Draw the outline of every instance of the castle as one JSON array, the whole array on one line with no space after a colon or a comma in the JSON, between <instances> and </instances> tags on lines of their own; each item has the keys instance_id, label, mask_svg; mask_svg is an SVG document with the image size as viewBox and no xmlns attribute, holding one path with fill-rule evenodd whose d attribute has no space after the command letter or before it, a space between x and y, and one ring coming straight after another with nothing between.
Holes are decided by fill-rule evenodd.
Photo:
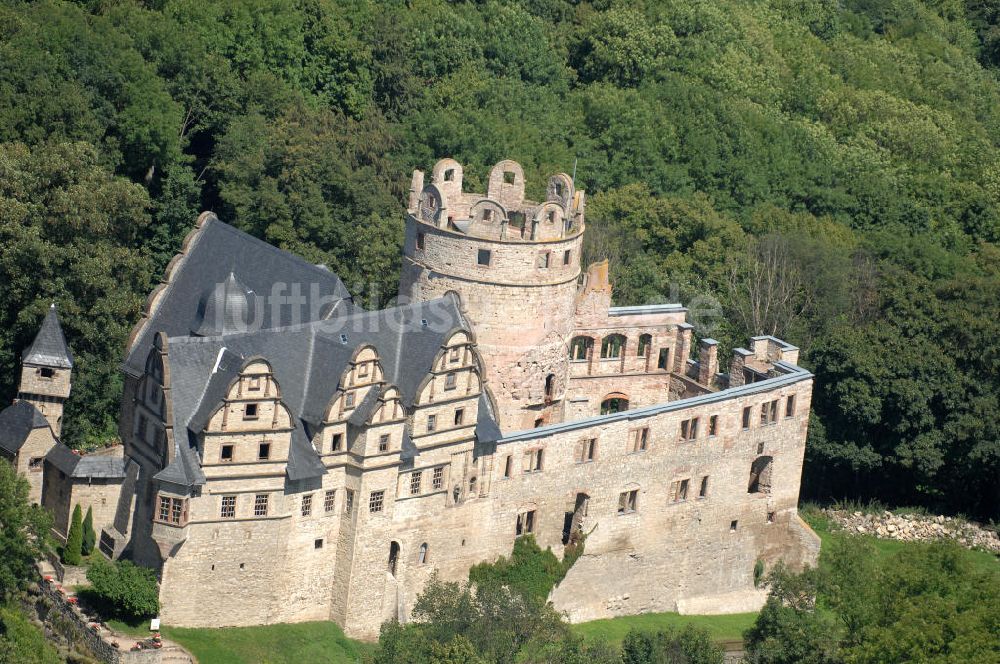
<instances>
[{"instance_id":1,"label":"castle","mask_svg":"<svg viewBox=\"0 0 1000 664\"><path fill-rule=\"evenodd\" d=\"M565 173L550 177L542 203L526 200L522 167L506 160L491 169L486 194L464 192L462 165L448 158L435 164L428 183L418 170L413 176L407 209L398 307L362 311L333 272L257 240L204 212L151 296L126 348L119 448L82 457L58 442L62 403L69 394L72 359L53 308L24 359L19 400L0 414L0 448L32 481L32 498L51 508L63 536L73 505L92 506L102 553L127 557L158 570L164 624L209 627L333 619L351 636L373 637L386 619L407 620L416 597L434 572L447 580L465 579L471 565L509 554L515 538L529 534L558 554L585 534L585 550L550 597L574 621L651 611L702 613L753 610L764 601L753 580L756 562L814 563L820 541L796 514L813 376L797 365L797 348L772 337L756 337L720 372L716 341L702 338L694 350L693 328L682 305L613 306L606 262L580 270L586 196Z\"/></svg>"}]
</instances>

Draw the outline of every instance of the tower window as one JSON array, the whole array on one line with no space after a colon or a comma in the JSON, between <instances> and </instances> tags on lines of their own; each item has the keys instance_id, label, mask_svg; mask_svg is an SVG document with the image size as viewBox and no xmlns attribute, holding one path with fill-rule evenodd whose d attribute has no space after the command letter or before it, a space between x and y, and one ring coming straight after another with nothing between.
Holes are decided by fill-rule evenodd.
<instances>
[{"instance_id":1,"label":"tower window","mask_svg":"<svg viewBox=\"0 0 1000 664\"><path fill-rule=\"evenodd\" d=\"M460 409L455 410L454 417L454 426L460 426L463 424L464 414L464 409Z\"/></svg>"},{"instance_id":2,"label":"tower window","mask_svg":"<svg viewBox=\"0 0 1000 664\"><path fill-rule=\"evenodd\" d=\"M313 498L312 494L306 494L302 496L301 503L301 516L306 517L310 516L312 512L312 504Z\"/></svg>"},{"instance_id":3,"label":"tower window","mask_svg":"<svg viewBox=\"0 0 1000 664\"><path fill-rule=\"evenodd\" d=\"M390 438L389 434L382 434L379 439L378 448L378 452L386 452L389 448Z\"/></svg>"},{"instance_id":4,"label":"tower window","mask_svg":"<svg viewBox=\"0 0 1000 664\"><path fill-rule=\"evenodd\" d=\"M41 368L40 373L42 378L50 379L55 376L55 371L51 368Z\"/></svg>"},{"instance_id":5,"label":"tower window","mask_svg":"<svg viewBox=\"0 0 1000 664\"><path fill-rule=\"evenodd\" d=\"M455 169L447 169L444 174L444 180L449 182L455 180Z\"/></svg>"},{"instance_id":6,"label":"tower window","mask_svg":"<svg viewBox=\"0 0 1000 664\"><path fill-rule=\"evenodd\" d=\"M416 248L419 250L425 250L425 233L417 233L416 240Z\"/></svg>"},{"instance_id":7,"label":"tower window","mask_svg":"<svg viewBox=\"0 0 1000 664\"><path fill-rule=\"evenodd\" d=\"M478 249L477 259L478 265L485 266L490 265L491 259L491 251L484 249Z\"/></svg>"},{"instance_id":8,"label":"tower window","mask_svg":"<svg viewBox=\"0 0 1000 664\"><path fill-rule=\"evenodd\" d=\"M515 173L512 171L505 171L503 175L503 180L504 184L511 185L515 183L516 177Z\"/></svg>"},{"instance_id":9,"label":"tower window","mask_svg":"<svg viewBox=\"0 0 1000 664\"><path fill-rule=\"evenodd\" d=\"M482 219L487 222L491 221L493 216L493 209L485 208L482 213Z\"/></svg>"},{"instance_id":10,"label":"tower window","mask_svg":"<svg viewBox=\"0 0 1000 664\"><path fill-rule=\"evenodd\" d=\"M428 415L427 422L427 431L428 433L436 431L436 415Z\"/></svg>"},{"instance_id":11,"label":"tower window","mask_svg":"<svg viewBox=\"0 0 1000 664\"><path fill-rule=\"evenodd\" d=\"M384 490L379 490L370 492L369 509L371 513L378 513L383 511L384 503Z\"/></svg>"},{"instance_id":12,"label":"tower window","mask_svg":"<svg viewBox=\"0 0 1000 664\"><path fill-rule=\"evenodd\" d=\"M539 268L544 269L549 268L550 262L550 252L546 251L541 251L543 252L539 252L538 257L537 264Z\"/></svg>"},{"instance_id":13,"label":"tower window","mask_svg":"<svg viewBox=\"0 0 1000 664\"><path fill-rule=\"evenodd\" d=\"M331 447L331 451L336 452L341 450L342 442L342 433L336 433L332 435Z\"/></svg>"},{"instance_id":14,"label":"tower window","mask_svg":"<svg viewBox=\"0 0 1000 664\"><path fill-rule=\"evenodd\" d=\"M571 261L571 250L565 250L563 256L563 265L569 265Z\"/></svg>"}]
</instances>

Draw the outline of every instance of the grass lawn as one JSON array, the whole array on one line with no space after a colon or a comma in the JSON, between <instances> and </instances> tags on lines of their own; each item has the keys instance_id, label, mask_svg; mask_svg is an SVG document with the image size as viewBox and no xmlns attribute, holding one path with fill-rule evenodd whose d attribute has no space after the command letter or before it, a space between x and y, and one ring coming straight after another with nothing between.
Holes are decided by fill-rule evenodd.
<instances>
[{"instance_id":1,"label":"grass lawn","mask_svg":"<svg viewBox=\"0 0 1000 664\"><path fill-rule=\"evenodd\" d=\"M253 627L213 629L174 628L165 627L161 632L165 637L177 642L194 654L200 664L305 664L311 662L327 662L333 664L354 664L361 661L362 654L370 651L373 646L347 638L334 622L293 623Z\"/></svg>"},{"instance_id":2,"label":"grass lawn","mask_svg":"<svg viewBox=\"0 0 1000 664\"><path fill-rule=\"evenodd\" d=\"M721 615L682 615L675 613L649 613L644 614L592 621L573 625L572 629L578 634L592 640L602 640L619 646L626 634L631 630L650 632L672 627L679 628L689 624L706 629L715 641L741 641L743 631L751 627L758 613L744 613Z\"/></svg>"},{"instance_id":3,"label":"grass lawn","mask_svg":"<svg viewBox=\"0 0 1000 664\"><path fill-rule=\"evenodd\" d=\"M154 633L149 630L150 620L146 619L142 620L137 623L132 623L117 619L105 620L109 628L119 633L136 638L149 638Z\"/></svg>"}]
</instances>

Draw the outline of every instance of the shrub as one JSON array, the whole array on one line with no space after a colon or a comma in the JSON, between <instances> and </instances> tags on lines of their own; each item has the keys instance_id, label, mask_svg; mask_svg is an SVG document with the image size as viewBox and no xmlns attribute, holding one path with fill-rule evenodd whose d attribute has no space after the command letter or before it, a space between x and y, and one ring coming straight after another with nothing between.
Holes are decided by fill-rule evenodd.
<instances>
[{"instance_id":1,"label":"shrub","mask_svg":"<svg viewBox=\"0 0 1000 664\"><path fill-rule=\"evenodd\" d=\"M688 625L680 630L670 630L646 633L633 630L628 633L623 641L621 661L625 664L656 664L668 662L683 662L687 664L724 664L724 651L712 641L707 630Z\"/></svg>"},{"instance_id":2,"label":"shrub","mask_svg":"<svg viewBox=\"0 0 1000 664\"><path fill-rule=\"evenodd\" d=\"M93 525L93 520L92 507L88 507L83 523L82 554L86 556L91 554L96 543L96 534Z\"/></svg>"},{"instance_id":3,"label":"shrub","mask_svg":"<svg viewBox=\"0 0 1000 664\"><path fill-rule=\"evenodd\" d=\"M495 563L483 563L473 566L469 573L469 580L479 586L508 587L527 596L539 599L544 601L553 587L562 580L568 568L552 553L551 549L541 550L533 536L529 535L516 539L510 558L500 557Z\"/></svg>"},{"instance_id":4,"label":"shrub","mask_svg":"<svg viewBox=\"0 0 1000 664\"><path fill-rule=\"evenodd\" d=\"M113 563L98 558L88 570L87 579L91 582L93 594L107 606L108 612L126 619L136 620L157 615L159 608L157 579L151 570L137 566L129 561L117 561Z\"/></svg>"},{"instance_id":5,"label":"shrub","mask_svg":"<svg viewBox=\"0 0 1000 664\"><path fill-rule=\"evenodd\" d=\"M81 557L83 540L82 512L79 504L77 504L73 511L71 524L63 552L62 559L65 564L72 565L79 565L81 562Z\"/></svg>"},{"instance_id":6,"label":"shrub","mask_svg":"<svg viewBox=\"0 0 1000 664\"><path fill-rule=\"evenodd\" d=\"M755 563L753 571L754 587L759 588L762 580L765 569L764 562L758 558Z\"/></svg>"}]
</instances>

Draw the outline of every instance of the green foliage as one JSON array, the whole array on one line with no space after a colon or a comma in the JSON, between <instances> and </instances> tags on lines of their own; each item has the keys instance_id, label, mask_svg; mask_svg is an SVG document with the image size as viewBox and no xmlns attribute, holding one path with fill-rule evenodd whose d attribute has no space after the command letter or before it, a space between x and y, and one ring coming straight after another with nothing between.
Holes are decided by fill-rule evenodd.
<instances>
[{"instance_id":1,"label":"green foliage","mask_svg":"<svg viewBox=\"0 0 1000 664\"><path fill-rule=\"evenodd\" d=\"M74 508L71 519L71 522L66 541L62 551L62 561L68 565L80 565L84 539L81 508L78 503Z\"/></svg>"},{"instance_id":2,"label":"green foliage","mask_svg":"<svg viewBox=\"0 0 1000 664\"><path fill-rule=\"evenodd\" d=\"M109 616L115 616L135 620L155 616L159 609L159 591L155 573L151 570L134 565L132 562L124 560L109 562L100 557L87 569L87 577L98 600L103 602L102 613Z\"/></svg>"},{"instance_id":3,"label":"green foliage","mask_svg":"<svg viewBox=\"0 0 1000 664\"><path fill-rule=\"evenodd\" d=\"M755 625L745 634L748 655L764 663L806 662L827 663L847 662L868 663L895 661L994 661L1000 654L994 629L1000 618L1000 603L994 590L1000 582L1000 573L994 565L981 569L972 566L969 556L954 544L912 544L889 556L879 556L866 538L845 537L826 540L819 568L792 575L780 564L766 577L771 593Z\"/></svg>"},{"instance_id":4,"label":"green foliage","mask_svg":"<svg viewBox=\"0 0 1000 664\"><path fill-rule=\"evenodd\" d=\"M563 579L569 568L582 553L583 547L581 543L568 552L565 560L561 563L550 549L542 550L538 545L533 535L516 538L510 558L501 557L495 563L481 563L473 566L469 573L469 581L480 587L487 587L492 589L506 587L543 602L553 587Z\"/></svg>"},{"instance_id":5,"label":"green foliage","mask_svg":"<svg viewBox=\"0 0 1000 664\"><path fill-rule=\"evenodd\" d=\"M40 507L29 504L29 483L23 476L19 475L6 459L0 459L0 546L0 602L7 601L12 594L37 576L34 564L36 559L40 558L50 545L48 538L51 527L51 516Z\"/></svg>"},{"instance_id":6,"label":"green foliage","mask_svg":"<svg viewBox=\"0 0 1000 664\"><path fill-rule=\"evenodd\" d=\"M724 651L710 639L707 631L689 625L680 630L661 631L652 633L634 631L626 635L623 643L621 660L623 664L724 664Z\"/></svg>"},{"instance_id":7,"label":"green foliage","mask_svg":"<svg viewBox=\"0 0 1000 664\"><path fill-rule=\"evenodd\" d=\"M801 362L817 374L802 492L818 500L853 496L998 518L1000 457L998 347L994 331L1000 303L1000 107L998 10L990 2L763 0L759 2L679 0L663 3L541 1L509 2L258 0L233 4L179 0L78 3L44 0L0 7L0 275L0 402L13 398L18 354L29 342L49 302L57 301L78 363L64 429L69 444L88 448L113 440L120 396L119 353L145 298L201 209L216 209L225 220L337 271L363 304L384 304L394 297L408 172L447 154L465 163L466 189L482 191L488 166L505 157L523 162L530 197L541 197L545 175L573 171L589 195L586 255L611 258L617 302L685 301L700 333L720 340L723 354L753 333L772 332L801 346ZM762 287L758 274L777 275Z\"/></svg>"},{"instance_id":8,"label":"green foliage","mask_svg":"<svg viewBox=\"0 0 1000 664\"><path fill-rule=\"evenodd\" d=\"M94 529L92 507L88 506L86 514L83 521L82 543L81 554L88 557L93 551L96 541L96 533Z\"/></svg>"},{"instance_id":9,"label":"green foliage","mask_svg":"<svg viewBox=\"0 0 1000 664\"><path fill-rule=\"evenodd\" d=\"M0 660L6 664L58 664L63 661L53 646L47 642L43 631L31 622L14 605L0 606Z\"/></svg>"},{"instance_id":10,"label":"green foliage","mask_svg":"<svg viewBox=\"0 0 1000 664\"><path fill-rule=\"evenodd\" d=\"M765 567L764 563L761 559L757 559L754 566L753 572L754 586L759 587L764 575Z\"/></svg>"}]
</instances>

